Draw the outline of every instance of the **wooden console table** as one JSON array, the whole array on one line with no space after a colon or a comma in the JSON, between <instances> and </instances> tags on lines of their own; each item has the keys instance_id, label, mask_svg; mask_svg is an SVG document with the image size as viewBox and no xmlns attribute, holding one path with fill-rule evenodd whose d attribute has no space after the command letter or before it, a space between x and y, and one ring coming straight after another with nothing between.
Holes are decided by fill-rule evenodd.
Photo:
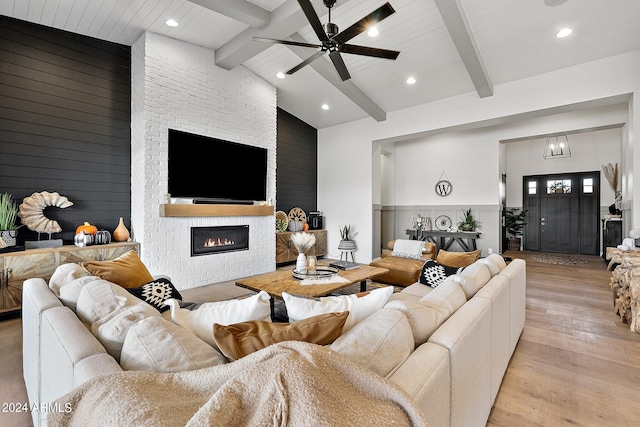
<instances>
[{"instance_id":1,"label":"wooden console table","mask_svg":"<svg viewBox=\"0 0 640 427\"><path fill-rule=\"evenodd\" d=\"M435 230L419 230L407 229L405 233L414 240L425 240L436 244L436 250L443 249L448 250L455 241L466 251L472 251L477 249L476 241L480 236L481 233L477 232L465 232L461 231L457 232L451 232Z\"/></svg>"},{"instance_id":2,"label":"wooden console table","mask_svg":"<svg viewBox=\"0 0 640 427\"><path fill-rule=\"evenodd\" d=\"M140 253L140 244L136 242L117 242L104 245L94 245L82 247L77 247L73 245L65 245L60 247L50 248L28 249L23 251L9 252L0 254L0 315L10 312L21 310L22 292L23 281L29 278L39 277L48 280L59 265L66 263L80 263L86 261L102 261L111 260L131 250Z\"/></svg>"}]
</instances>

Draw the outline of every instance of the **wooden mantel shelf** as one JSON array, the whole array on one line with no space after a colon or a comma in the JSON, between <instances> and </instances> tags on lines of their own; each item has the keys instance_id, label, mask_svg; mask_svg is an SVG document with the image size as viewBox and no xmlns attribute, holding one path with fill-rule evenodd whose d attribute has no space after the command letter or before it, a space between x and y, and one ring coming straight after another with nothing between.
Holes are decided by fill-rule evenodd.
<instances>
[{"instance_id":1,"label":"wooden mantel shelf","mask_svg":"<svg viewBox=\"0 0 640 427\"><path fill-rule=\"evenodd\" d=\"M242 205L220 204L160 204L160 217L207 217L224 216L228 217L233 216L265 216L274 215L274 207L266 205Z\"/></svg>"}]
</instances>

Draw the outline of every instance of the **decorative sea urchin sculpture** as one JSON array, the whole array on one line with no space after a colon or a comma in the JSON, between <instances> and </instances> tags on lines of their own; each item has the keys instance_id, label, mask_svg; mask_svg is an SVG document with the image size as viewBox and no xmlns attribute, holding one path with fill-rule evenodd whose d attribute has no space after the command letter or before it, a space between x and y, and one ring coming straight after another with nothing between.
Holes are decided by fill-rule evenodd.
<instances>
[{"instance_id":1,"label":"decorative sea urchin sculpture","mask_svg":"<svg viewBox=\"0 0 640 427\"><path fill-rule=\"evenodd\" d=\"M60 233L62 229L57 221L47 218L44 214L44 209L49 206L61 208L66 208L73 205L73 202L69 201L67 197L63 196L56 192L52 193L43 191L39 193L35 192L30 196L23 199L23 203L19 207L19 215L24 225L31 230L40 233L46 233L50 236L54 233Z\"/></svg>"}]
</instances>

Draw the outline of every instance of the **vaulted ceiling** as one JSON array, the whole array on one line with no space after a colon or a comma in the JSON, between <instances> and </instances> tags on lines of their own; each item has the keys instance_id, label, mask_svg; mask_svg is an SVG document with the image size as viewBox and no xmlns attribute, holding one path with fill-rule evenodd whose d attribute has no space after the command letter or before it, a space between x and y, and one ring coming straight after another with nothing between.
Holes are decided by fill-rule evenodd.
<instances>
[{"instance_id":1,"label":"vaulted ceiling","mask_svg":"<svg viewBox=\"0 0 640 427\"><path fill-rule=\"evenodd\" d=\"M640 49L640 0L389 0L396 12L378 24L379 35L373 39L364 32L349 41L354 44L401 51L397 61L342 54L352 78L346 81L341 80L327 55L283 79L276 77L276 73L287 71L314 53L315 49L254 41L252 37L259 37L318 43L317 37L296 0L0 0L0 14L131 46L145 30L215 50L216 64L226 69L244 66L276 86L279 106L318 129L366 117L382 122L391 111L473 91L480 97L491 97L497 85L618 54ZM331 21L343 30L384 4L387 0L338 0L331 12ZM322 24L328 22L327 9L321 0L311 0ZM574 29L569 37L559 39L554 35L564 26ZM171 18L180 24L170 28L164 22ZM411 85L405 81L413 76L417 82ZM320 109L322 104L329 105L329 110Z\"/></svg>"}]
</instances>

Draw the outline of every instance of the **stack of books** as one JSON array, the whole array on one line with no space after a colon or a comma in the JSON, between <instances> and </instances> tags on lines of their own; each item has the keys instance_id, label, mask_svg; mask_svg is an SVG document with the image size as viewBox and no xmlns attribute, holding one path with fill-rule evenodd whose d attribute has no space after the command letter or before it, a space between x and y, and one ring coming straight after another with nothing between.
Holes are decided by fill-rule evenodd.
<instances>
[{"instance_id":1,"label":"stack of books","mask_svg":"<svg viewBox=\"0 0 640 427\"><path fill-rule=\"evenodd\" d=\"M354 262L344 261L334 261L330 263L330 266L333 267L343 270L351 270L356 269L360 267L360 264Z\"/></svg>"}]
</instances>

